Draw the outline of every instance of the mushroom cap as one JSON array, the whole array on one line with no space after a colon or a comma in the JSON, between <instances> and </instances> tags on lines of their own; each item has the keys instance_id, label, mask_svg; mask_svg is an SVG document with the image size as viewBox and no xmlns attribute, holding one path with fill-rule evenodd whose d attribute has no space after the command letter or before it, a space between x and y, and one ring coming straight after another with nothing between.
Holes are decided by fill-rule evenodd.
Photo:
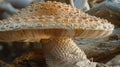
<instances>
[{"instance_id":1,"label":"mushroom cap","mask_svg":"<svg viewBox=\"0 0 120 67\"><path fill-rule=\"evenodd\" d=\"M43 3L34 4L23 9L15 15L13 17L0 21L0 41L2 41L9 40L7 41L23 40L28 39L28 41L32 39L46 38L55 37L71 37L88 38L98 38L106 36L112 33L113 29L114 29L114 25L113 25L107 21L108 20L98 18L94 16L91 16L83 12L76 8L74 8L69 5L63 3L57 2L53 1L55 2L48 1Z\"/></svg>"}]
</instances>

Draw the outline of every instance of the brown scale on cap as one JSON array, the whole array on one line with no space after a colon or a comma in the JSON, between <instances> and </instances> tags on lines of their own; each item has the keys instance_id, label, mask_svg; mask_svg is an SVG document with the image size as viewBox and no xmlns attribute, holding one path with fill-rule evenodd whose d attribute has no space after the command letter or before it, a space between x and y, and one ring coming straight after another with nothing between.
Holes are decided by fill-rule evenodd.
<instances>
[{"instance_id":1,"label":"brown scale on cap","mask_svg":"<svg viewBox=\"0 0 120 67\"><path fill-rule=\"evenodd\" d=\"M83 51L80 50L72 40L72 38L76 37L81 38L98 38L106 36L112 33L114 27L112 24L108 23L108 21L104 19L97 18L93 16L91 16L77 9L72 7L69 5L58 2L52 2L48 1L43 3L34 4L21 10L21 11L12 17L4 20L0 21L0 41L30 41L32 42L39 41L41 40L44 46L43 48L44 48L47 64L54 67L54 66L57 67L60 65L60 67L69 67L75 64L77 64L77 62L81 62L81 60L88 60L86 57L86 56ZM60 64L63 63L62 65ZM74 65L73 67L75 67ZM71 49L72 48L74 49Z\"/></svg>"},{"instance_id":2,"label":"brown scale on cap","mask_svg":"<svg viewBox=\"0 0 120 67\"><path fill-rule=\"evenodd\" d=\"M62 29L67 31L69 29L73 30L74 34L72 34L72 38L73 36L77 37L79 36L80 38L91 38L92 35L92 37L104 37L102 36L106 35L110 35L106 33L111 33L114 27L112 24L108 23L108 21L103 19L101 19L88 15L83 12L78 10L79 9L73 8L69 5L65 4L64 4L57 2L53 2L47 1L49 2L34 4L24 9L23 9L18 13L11 18L1 21L0 22L0 31L9 31L16 30L14 31L23 30L29 30L33 29L38 30L43 29L41 30L46 29L57 29L62 30ZM93 34L89 34L90 33L91 33L91 31L97 32L93 35ZM98 36L98 35L98 33L105 34L100 36ZM83 35L87 33L86 32L90 35L89 37L86 37L89 35ZM81 36L80 32L83 31ZM55 35L56 35L56 33L52 33ZM67 36L71 36L69 35L64 35ZM32 32L34 32L33 30ZM52 30L51 32L53 32ZM102 31L104 32L101 32Z\"/></svg>"}]
</instances>

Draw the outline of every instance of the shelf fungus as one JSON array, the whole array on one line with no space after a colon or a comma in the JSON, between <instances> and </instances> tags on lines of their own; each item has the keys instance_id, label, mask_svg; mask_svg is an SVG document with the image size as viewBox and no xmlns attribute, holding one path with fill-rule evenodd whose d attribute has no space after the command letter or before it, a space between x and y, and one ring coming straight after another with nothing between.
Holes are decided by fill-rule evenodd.
<instances>
[{"instance_id":1,"label":"shelf fungus","mask_svg":"<svg viewBox=\"0 0 120 67\"><path fill-rule=\"evenodd\" d=\"M47 66L56 67L86 67L87 64L89 65L87 67L93 67L94 63L90 62L86 57L86 56L82 50L73 42L72 38L101 38L107 36L111 34L114 28L114 25L113 25L107 21L108 20L98 18L93 16L91 16L81 11L76 8L74 8L69 5L58 2L53 1L55 2L48 1L43 3L34 4L23 9L15 15L13 17L3 20L0 21L0 41L4 41L8 42L15 41L22 41L35 42L37 41L42 43L43 45L43 49L45 54L46 62L49 65Z\"/></svg>"}]
</instances>

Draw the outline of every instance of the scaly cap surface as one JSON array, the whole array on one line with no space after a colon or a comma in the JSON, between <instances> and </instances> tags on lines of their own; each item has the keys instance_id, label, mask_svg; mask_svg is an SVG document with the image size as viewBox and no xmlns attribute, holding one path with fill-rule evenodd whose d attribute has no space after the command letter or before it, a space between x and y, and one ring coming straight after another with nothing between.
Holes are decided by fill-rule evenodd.
<instances>
[{"instance_id":1,"label":"scaly cap surface","mask_svg":"<svg viewBox=\"0 0 120 67\"><path fill-rule=\"evenodd\" d=\"M114 28L114 27L111 23L110 24L107 20L98 18L93 16L91 16L77 9L72 7L69 5L58 2L51 2L49 1L47 2L35 4L32 5L27 7L24 9L23 9L18 13L12 17L4 20L0 21L0 31L11 31L28 30L32 30L36 29L34 30L47 29L55 29L72 30L74 32L74 36L76 37L79 36L83 38L84 38L88 36L88 33L91 36L89 33L91 33L92 34L96 32L97 31L96 35L98 35L100 31L102 33L100 34L108 35L111 33ZM85 34L85 37L82 35L80 34ZM54 34L56 34L55 32ZM102 36L104 35L100 35ZM91 32L92 30L92 33Z\"/></svg>"},{"instance_id":2,"label":"scaly cap surface","mask_svg":"<svg viewBox=\"0 0 120 67\"><path fill-rule=\"evenodd\" d=\"M108 21L104 19L97 18L84 13L85 12L80 11L77 9L65 4L63 4L59 2L53 2L47 1L49 2L35 4L28 7L24 9L23 9L13 17L6 20L0 21L0 31L12 30L16 29L14 30L23 29L28 29L32 28L39 29L43 29L56 28L60 29L58 28L69 29L79 29L79 28L83 29L100 30L113 30L113 28L114 28L112 24L108 23Z\"/></svg>"}]
</instances>

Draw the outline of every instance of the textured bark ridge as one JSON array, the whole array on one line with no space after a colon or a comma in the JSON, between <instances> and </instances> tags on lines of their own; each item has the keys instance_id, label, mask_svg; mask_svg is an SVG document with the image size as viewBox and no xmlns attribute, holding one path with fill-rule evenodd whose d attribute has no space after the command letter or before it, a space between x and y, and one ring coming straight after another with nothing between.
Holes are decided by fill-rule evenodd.
<instances>
[{"instance_id":1,"label":"textured bark ridge","mask_svg":"<svg viewBox=\"0 0 120 67\"><path fill-rule=\"evenodd\" d=\"M106 0L101 3L97 5L88 11L86 12L89 13L91 15L93 15L99 17L104 18L111 22L113 24L120 27L120 22L119 24L120 20L120 1L118 0Z\"/></svg>"},{"instance_id":2,"label":"textured bark ridge","mask_svg":"<svg viewBox=\"0 0 120 67\"><path fill-rule=\"evenodd\" d=\"M47 64L49 65L47 66L58 67L87 67L85 66L90 67L95 67L96 63L93 63L88 60L84 52L75 44L71 38L55 38L51 39L47 40L49 41L45 40L42 40L44 50Z\"/></svg>"}]
</instances>

